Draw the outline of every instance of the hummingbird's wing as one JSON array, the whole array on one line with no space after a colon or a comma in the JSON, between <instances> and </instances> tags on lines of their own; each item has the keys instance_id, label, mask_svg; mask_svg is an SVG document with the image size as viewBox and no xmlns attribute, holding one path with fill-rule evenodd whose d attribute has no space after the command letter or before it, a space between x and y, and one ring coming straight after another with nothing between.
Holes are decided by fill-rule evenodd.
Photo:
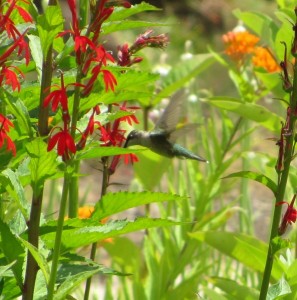
<instances>
[{"instance_id":1,"label":"hummingbird's wing","mask_svg":"<svg viewBox=\"0 0 297 300\"><path fill-rule=\"evenodd\" d=\"M179 128L178 128L170 133L168 138L171 143L175 143L178 138L183 136L187 136L190 132L194 131L199 125L200 124L191 123L193 124L188 124L183 126Z\"/></svg>"},{"instance_id":2,"label":"hummingbird's wing","mask_svg":"<svg viewBox=\"0 0 297 300\"><path fill-rule=\"evenodd\" d=\"M153 131L159 131L157 132L164 131L168 133L169 133L175 130L179 120L184 99L185 98L181 96L184 94L182 90L174 94L171 99L168 105L165 109L162 115L158 121L157 122Z\"/></svg>"}]
</instances>

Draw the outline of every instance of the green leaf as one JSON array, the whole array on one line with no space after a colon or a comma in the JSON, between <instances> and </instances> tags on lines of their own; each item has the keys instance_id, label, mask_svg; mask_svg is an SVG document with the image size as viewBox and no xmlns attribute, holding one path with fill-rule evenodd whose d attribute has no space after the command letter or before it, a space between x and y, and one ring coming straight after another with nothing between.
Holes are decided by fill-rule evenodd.
<instances>
[{"instance_id":1,"label":"green leaf","mask_svg":"<svg viewBox=\"0 0 297 300\"><path fill-rule=\"evenodd\" d=\"M212 97L207 100L207 102L216 107L224 109L235 113L243 117L248 119L259 123L270 130L274 132L279 132L282 118L269 110L263 106L256 104L243 102L238 99L233 98L229 97Z\"/></svg>"},{"instance_id":2,"label":"green leaf","mask_svg":"<svg viewBox=\"0 0 297 300\"><path fill-rule=\"evenodd\" d=\"M42 51L43 55L43 60L46 58L48 51L54 40L59 32L63 30L63 22L64 22L61 10L60 5L55 5L53 6L47 6L46 10L44 14L38 16L37 21L37 29L38 29L41 46Z\"/></svg>"},{"instance_id":3,"label":"green leaf","mask_svg":"<svg viewBox=\"0 0 297 300\"><path fill-rule=\"evenodd\" d=\"M233 280L225 278L217 277L211 277L210 282L215 286L226 292L228 296L232 296L233 299L251 300L258 299L259 295L259 291L256 290L239 284L239 283Z\"/></svg>"},{"instance_id":4,"label":"green leaf","mask_svg":"<svg viewBox=\"0 0 297 300\"><path fill-rule=\"evenodd\" d=\"M202 242L204 242L218 250L224 254L229 256L244 264L244 265L262 273L263 273L267 254L268 248L267 244L253 237L246 235L238 233L211 231L201 232L189 233L190 236ZM284 268L279 259L276 256L275 258L272 271L272 277L275 279L279 279L284 272Z\"/></svg>"},{"instance_id":5,"label":"green leaf","mask_svg":"<svg viewBox=\"0 0 297 300\"><path fill-rule=\"evenodd\" d=\"M98 146L93 148L90 148L85 151L78 152L75 159L80 160L89 159L100 158L108 156L112 156L125 154L136 153L143 151L142 149L132 149L117 147L103 147Z\"/></svg>"},{"instance_id":6,"label":"green leaf","mask_svg":"<svg viewBox=\"0 0 297 300\"><path fill-rule=\"evenodd\" d=\"M114 263L118 264L124 272L129 273L135 273L135 267L140 265L142 260L141 249L132 241L128 238L124 237L118 237L113 239L112 243L104 243L102 245L109 255Z\"/></svg>"},{"instance_id":7,"label":"green leaf","mask_svg":"<svg viewBox=\"0 0 297 300\"><path fill-rule=\"evenodd\" d=\"M169 24L165 24L157 22L140 21L136 21L126 20L125 21L121 20L122 21L104 22L102 25L102 34L105 35L112 33L112 32L116 32L124 30L128 30L138 28L145 28L149 27L150 28L152 27L169 26Z\"/></svg>"},{"instance_id":8,"label":"green leaf","mask_svg":"<svg viewBox=\"0 0 297 300\"><path fill-rule=\"evenodd\" d=\"M62 283L56 291L54 299L57 300L62 300L66 299L65 297L69 294L88 278L98 273L105 275L119 275L123 276L124 274L104 267L96 264L91 261L92 265L88 264L74 264L72 263L62 264L58 271L58 281Z\"/></svg>"},{"instance_id":9,"label":"green leaf","mask_svg":"<svg viewBox=\"0 0 297 300\"><path fill-rule=\"evenodd\" d=\"M42 63L43 59L41 46L39 37L34 35L27 35L27 36L29 40L29 44L31 52L31 54L36 66L36 70L39 76L40 79L41 77L42 67Z\"/></svg>"},{"instance_id":10,"label":"green leaf","mask_svg":"<svg viewBox=\"0 0 297 300\"><path fill-rule=\"evenodd\" d=\"M118 83L115 92L109 91L110 92L101 91L90 94L87 98L83 100L80 109L83 112L93 107L100 102L101 103L106 104L118 103L123 101L132 100L137 101L147 107L149 104L155 88L155 82L159 79L160 75L142 71L142 72L136 70L130 69L123 73L123 69L115 68L107 68L115 75Z\"/></svg>"},{"instance_id":11,"label":"green leaf","mask_svg":"<svg viewBox=\"0 0 297 300\"><path fill-rule=\"evenodd\" d=\"M17 206L20 210L23 216L26 220L29 218L28 209L28 203L27 203L24 189L20 181L20 179L17 173L13 172L11 169L7 168L2 173L8 180L9 184L5 187L7 191L13 199L14 199Z\"/></svg>"},{"instance_id":12,"label":"green leaf","mask_svg":"<svg viewBox=\"0 0 297 300\"><path fill-rule=\"evenodd\" d=\"M19 237L18 238L21 242L25 248L27 248L35 260L43 274L46 283L50 282L49 281L50 273L50 269L46 259L42 254L40 250L35 247L30 243L23 239Z\"/></svg>"},{"instance_id":13,"label":"green leaf","mask_svg":"<svg viewBox=\"0 0 297 300\"><path fill-rule=\"evenodd\" d=\"M277 185L268 177L262 174L250 171L240 171L242 172L237 172L230 174L223 178L228 178L239 177L244 178L251 179L258 182L262 184L271 190L274 194L275 195L277 191Z\"/></svg>"},{"instance_id":14,"label":"green leaf","mask_svg":"<svg viewBox=\"0 0 297 300\"><path fill-rule=\"evenodd\" d=\"M23 102L16 97L4 90L1 93L1 99L4 100L4 101L7 106L8 111L12 114L17 118L17 122L15 123L15 127L18 127L19 129L23 134L24 135L33 136L33 134L30 122L30 117L27 109Z\"/></svg>"},{"instance_id":15,"label":"green leaf","mask_svg":"<svg viewBox=\"0 0 297 300\"><path fill-rule=\"evenodd\" d=\"M91 219L96 220L101 220L114 214L125 211L125 210L136 207L152 203L161 203L167 201L183 201L187 199L187 197L167 193L151 192L142 192L138 193L126 192L118 192L116 193L109 193L103 196L101 200L96 203L95 210L92 215Z\"/></svg>"},{"instance_id":16,"label":"green leaf","mask_svg":"<svg viewBox=\"0 0 297 300\"><path fill-rule=\"evenodd\" d=\"M117 21L124 20L133 15L138 14L142 12L149 11L157 11L162 10L150 4L143 2L142 3L134 5L132 5L129 9L122 7L115 7L113 12L109 18L108 17L108 21Z\"/></svg>"},{"instance_id":17,"label":"green leaf","mask_svg":"<svg viewBox=\"0 0 297 300\"><path fill-rule=\"evenodd\" d=\"M12 270L11 272L12 267L16 262L17 261L13 261L7 265L3 266L0 266L0 277L12 277L13 275Z\"/></svg>"},{"instance_id":18,"label":"green leaf","mask_svg":"<svg viewBox=\"0 0 297 300\"><path fill-rule=\"evenodd\" d=\"M85 222L82 222L83 226L80 228L71 228L71 226L65 227L63 232L62 239L63 250L86 246L96 242L128 233L151 228L178 225L182 223L161 219L139 218L133 221L123 220L111 221L103 225L94 226L94 220L85 220ZM50 228L51 232L43 233L42 238L50 249L54 246L56 229L56 225ZM45 225L44 230L48 232L48 229ZM90 223L92 226L88 226Z\"/></svg>"},{"instance_id":19,"label":"green leaf","mask_svg":"<svg viewBox=\"0 0 297 300\"><path fill-rule=\"evenodd\" d=\"M16 237L10 230L8 226L0 219L1 246L1 248L5 256L6 260L9 264L14 263L12 266L12 270L19 287L22 287L23 281L23 275L22 277L24 258L25 252L20 242Z\"/></svg>"},{"instance_id":20,"label":"green leaf","mask_svg":"<svg viewBox=\"0 0 297 300\"><path fill-rule=\"evenodd\" d=\"M5 278L5 284L3 288L1 296L4 296L5 294L5 300L12 300L19 299L19 298L21 295L21 290L16 281L15 277L11 277L13 278Z\"/></svg>"},{"instance_id":21,"label":"green leaf","mask_svg":"<svg viewBox=\"0 0 297 300\"><path fill-rule=\"evenodd\" d=\"M57 173L57 166L58 164L56 158L56 154L53 152L48 152L46 143L40 138L36 138L31 142L26 145L26 148L30 158L29 168L31 172L31 184L34 192L37 196L43 187L45 180L49 178Z\"/></svg>"},{"instance_id":22,"label":"green leaf","mask_svg":"<svg viewBox=\"0 0 297 300\"><path fill-rule=\"evenodd\" d=\"M163 175L168 169L168 168L172 162L170 159L159 155L151 151L145 151L137 155L139 159L139 162L133 166L136 176L140 181L146 190L153 190L160 182Z\"/></svg>"},{"instance_id":23,"label":"green leaf","mask_svg":"<svg viewBox=\"0 0 297 300\"><path fill-rule=\"evenodd\" d=\"M291 290L289 285L287 281L282 277L278 282L270 286L269 287L266 300L271 300L278 299L278 297L286 295L291 294ZM292 297L291 299L293 299Z\"/></svg>"},{"instance_id":24,"label":"green leaf","mask_svg":"<svg viewBox=\"0 0 297 300\"><path fill-rule=\"evenodd\" d=\"M242 12L238 9L237 9L233 11L233 12L236 17L245 23L245 25L249 27L252 30L259 36L261 37L264 33L265 35L265 30L275 32L277 29L275 24L271 18L266 14L262 14L257 12Z\"/></svg>"}]
</instances>

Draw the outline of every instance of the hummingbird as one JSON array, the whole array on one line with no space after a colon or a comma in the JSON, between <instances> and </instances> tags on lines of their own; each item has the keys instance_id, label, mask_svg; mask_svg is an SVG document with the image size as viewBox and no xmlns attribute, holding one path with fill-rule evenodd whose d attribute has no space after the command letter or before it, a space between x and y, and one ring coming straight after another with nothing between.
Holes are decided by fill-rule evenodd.
<instances>
[{"instance_id":1,"label":"hummingbird","mask_svg":"<svg viewBox=\"0 0 297 300\"><path fill-rule=\"evenodd\" d=\"M179 128L177 126L182 108L183 98L180 93L176 93L172 98L168 105L159 119L156 123L154 128L152 131L132 130L128 135L125 143L124 148L134 145L141 145L162 156L171 158L175 157L195 160L203 162L208 162L207 160L176 143L177 138L184 135L197 126L196 124L189 124Z\"/></svg>"}]
</instances>

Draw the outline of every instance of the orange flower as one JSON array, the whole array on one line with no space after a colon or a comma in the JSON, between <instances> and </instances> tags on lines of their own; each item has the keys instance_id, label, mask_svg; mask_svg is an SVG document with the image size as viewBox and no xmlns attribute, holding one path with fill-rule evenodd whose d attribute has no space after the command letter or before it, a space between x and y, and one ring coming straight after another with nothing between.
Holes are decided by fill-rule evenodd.
<instances>
[{"instance_id":1,"label":"orange flower","mask_svg":"<svg viewBox=\"0 0 297 300\"><path fill-rule=\"evenodd\" d=\"M78 218L83 219L90 218L92 214L94 211L94 207L92 206L84 206L79 208L78 209ZM113 242L113 238L107 238L103 240L100 243L101 247L104 243L111 243ZM101 224L105 224L107 222L108 218L106 217L100 221Z\"/></svg>"},{"instance_id":2,"label":"orange flower","mask_svg":"<svg viewBox=\"0 0 297 300\"><path fill-rule=\"evenodd\" d=\"M259 42L259 38L256 36L246 31L240 31L238 32L229 32L222 37L223 40L226 45L225 53L231 57L233 59L240 62L244 57L247 54L249 54L253 52L255 48L255 45Z\"/></svg>"},{"instance_id":3,"label":"orange flower","mask_svg":"<svg viewBox=\"0 0 297 300\"><path fill-rule=\"evenodd\" d=\"M84 206L79 208L78 209L78 218L83 219L89 218L93 212L94 211L94 207L92 206Z\"/></svg>"},{"instance_id":4,"label":"orange flower","mask_svg":"<svg viewBox=\"0 0 297 300\"><path fill-rule=\"evenodd\" d=\"M254 66L264 68L267 72L271 73L280 71L281 69L269 51L269 50L263 47L256 47L254 51L254 54L252 58L252 63L253 61Z\"/></svg>"}]
</instances>

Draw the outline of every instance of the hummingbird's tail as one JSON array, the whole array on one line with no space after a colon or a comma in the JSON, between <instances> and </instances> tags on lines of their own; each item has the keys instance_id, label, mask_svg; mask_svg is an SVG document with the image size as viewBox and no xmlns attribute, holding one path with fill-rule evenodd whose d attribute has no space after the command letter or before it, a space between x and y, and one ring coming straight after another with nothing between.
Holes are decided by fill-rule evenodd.
<instances>
[{"instance_id":1,"label":"hummingbird's tail","mask_svg":"<svg viewBox=\"0 0 297 300\"><path fill-rule=\"evenodd\" d=\"M174 144L173 149L173 155L180 158L183 158L195 160L208 163L208 161L200 156L195 154L192 152L177 144Z\"/></svg>"}]
</instances>

